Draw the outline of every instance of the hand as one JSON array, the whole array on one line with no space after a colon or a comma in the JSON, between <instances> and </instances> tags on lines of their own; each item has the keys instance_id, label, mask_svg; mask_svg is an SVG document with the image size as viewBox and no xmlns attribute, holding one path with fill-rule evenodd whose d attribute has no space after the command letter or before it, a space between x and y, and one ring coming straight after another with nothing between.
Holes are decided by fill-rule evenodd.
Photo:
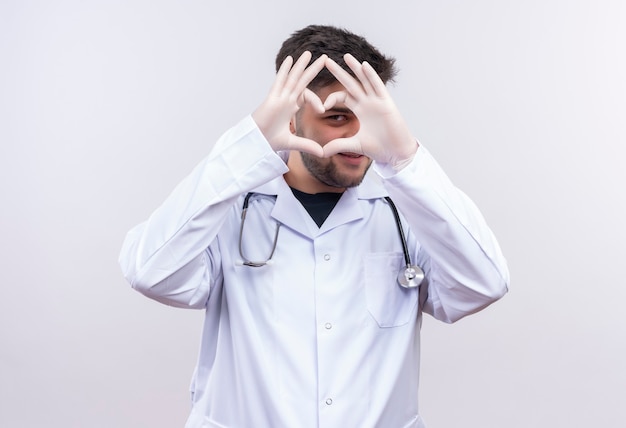
<instances>
[{"instance_id":1,"label":"hand","mask_svg":"<svg viewBox=\"0 0 626 428\"><path fill-rule=\"evenodd\" d=\"M306 50L293 65L293 58L289 55L283 62L278 71L273 85L265 101L253 112L252 117L271 146L275 151L284 150L296 150L306 152L319 157L323 156L323 148L316 141L294 135L290 130L289 123L298 110L306 103L310 103L316 112L323 113L324 107L318 96L306 87L324 67L327 56L322 55L308 67L312 54Z\"/></svg>"},{"instance_id":2,"label":"hand","mask_svg":"<svg viewBox=\"0 0 626 428\"><path fill-rule=\"evenodd\" d=\"M327 143L324 147L324 156L327 157L340 152L350 152L363 154L380 163L389 164L396 170L400 170L410 162L417 151L418 143L411 133L387 90L386 86L368 62L359 63L351 54L346 54L344 58L346 63L358 78L356 79L329 57L326 61L326 66L330 71L344 87L344 91L334 92L327 97L323 108L327 110L338 104L343 104L356 115L360 123L359 131L353 137L336 139Z\"/></svg>"}]
</instances>

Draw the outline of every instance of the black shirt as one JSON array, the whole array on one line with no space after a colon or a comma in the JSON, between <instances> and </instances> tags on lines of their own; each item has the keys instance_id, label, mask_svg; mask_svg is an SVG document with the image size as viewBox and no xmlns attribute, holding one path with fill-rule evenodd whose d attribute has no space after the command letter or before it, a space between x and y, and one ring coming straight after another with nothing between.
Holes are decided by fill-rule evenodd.
<instances>
[{"instance_id":1,"label":"black shirt","mask_svg":"<svg viewBox=\"0 0 626 428\"><path fill-rule=\"evenodd\" d=\"M294 195L301 203L314 220L319 228L330 214L341 197L343 193L327 192L312 194L305 193L295 189L291 188Z\"/></svg>"}]
</instances>

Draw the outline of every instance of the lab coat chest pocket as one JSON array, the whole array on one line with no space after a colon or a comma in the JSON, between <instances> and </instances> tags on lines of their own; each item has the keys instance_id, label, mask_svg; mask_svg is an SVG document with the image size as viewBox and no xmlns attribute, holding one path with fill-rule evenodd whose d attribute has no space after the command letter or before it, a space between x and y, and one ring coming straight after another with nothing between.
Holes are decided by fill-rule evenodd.
<instances>
[{"instance_id":1,"label":"lab coat chest pocket","mask_svg":"<svg viewBox=\"0 0 626 428\"><path fill-rule=\"evenodd\" d=\"M415 319L418 299L418 288L408 289L400 286L397 280L397 275L404 266L403 253L389 252L366 254L364 258L365 284L366 301L368 310L380 327L395 327L403 325Z\"/></svg>"}]
</instances>

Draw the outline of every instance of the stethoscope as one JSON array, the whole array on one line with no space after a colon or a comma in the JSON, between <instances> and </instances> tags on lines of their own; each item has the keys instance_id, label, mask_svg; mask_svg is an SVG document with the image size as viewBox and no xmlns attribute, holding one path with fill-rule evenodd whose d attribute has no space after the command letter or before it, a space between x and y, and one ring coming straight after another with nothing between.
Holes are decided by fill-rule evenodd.
<instances>
[{"instance_id":1,"label":"stethoscope","mask_svg":"<svg viewBox=\"0 0 626 428\"><path fill-rule=\"evenodd\" d=\"M402 245L405 265L400 271L397 278L398 282L402 287L409 288L414 288L419 286L423 281L425 276L423 270L418 266L411 263L406 237L403 229L398 211L390 197L383 197L388 203L393 213ZM274 235L272 247L269 257L264 261L251 261L244 255L242 247L244 226L250 198L256 193L250 192L245 195L242 207L241 221L239 237L239 253L243 261L243 265L251 267L261 267L270 264L277 245L278 236L281 224L277 223L276 229ZM272 199L276 199L276 195L272 195Z\"/></svg>"}]
</instances>

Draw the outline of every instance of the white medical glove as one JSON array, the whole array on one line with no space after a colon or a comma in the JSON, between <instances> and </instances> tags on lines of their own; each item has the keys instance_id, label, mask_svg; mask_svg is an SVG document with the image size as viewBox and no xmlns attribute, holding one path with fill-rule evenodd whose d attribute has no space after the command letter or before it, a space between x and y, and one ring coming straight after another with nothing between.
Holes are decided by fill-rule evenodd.
<instances>
[{"instance_id":1,"label":"white medical glove","mask_svg":"<svg viewBox=\"0 0 626 428\"><path fill-rule=\"evenodd\" d=\"M296 113L305 103L309 103L317 112L321 113L325 111L322 103L318 96L307 88L309 84L325 66L326 55L322 55L307 68L312 56L310 52L305 51L293 65L293 58L289 55L282 63L278 71L273 85L266 99L252 114L253 119L271 146L275 151L286 150L296 150L306 152L320 157L324 155L322 147L315 141L295 135L291 132L289 123Z\"/></svg>"},{"instance_id":2,"label":"white medical glove","mask_svg":"<svg viewBox=\"0 0 626 428\"><path fill-rule=\"evenodd\" d=\"M324 147L324 156L327 157L337 153L346 152L360 153L369 157L380 164L389 164L394 170L398 171L411 162L419 146L416 139L412 135L389 93L384 83L373 68L366 62L361 63L350 54L346 54L344 58L347 65L355 73L356 79L329 57L326 61L326 66L346 90L330 94L325 100L324 107L327 110L338 104L343 104L356 115L360 123L359 131L352 137L335 139L327 143Z\"/></svg>"}]
</instances>

